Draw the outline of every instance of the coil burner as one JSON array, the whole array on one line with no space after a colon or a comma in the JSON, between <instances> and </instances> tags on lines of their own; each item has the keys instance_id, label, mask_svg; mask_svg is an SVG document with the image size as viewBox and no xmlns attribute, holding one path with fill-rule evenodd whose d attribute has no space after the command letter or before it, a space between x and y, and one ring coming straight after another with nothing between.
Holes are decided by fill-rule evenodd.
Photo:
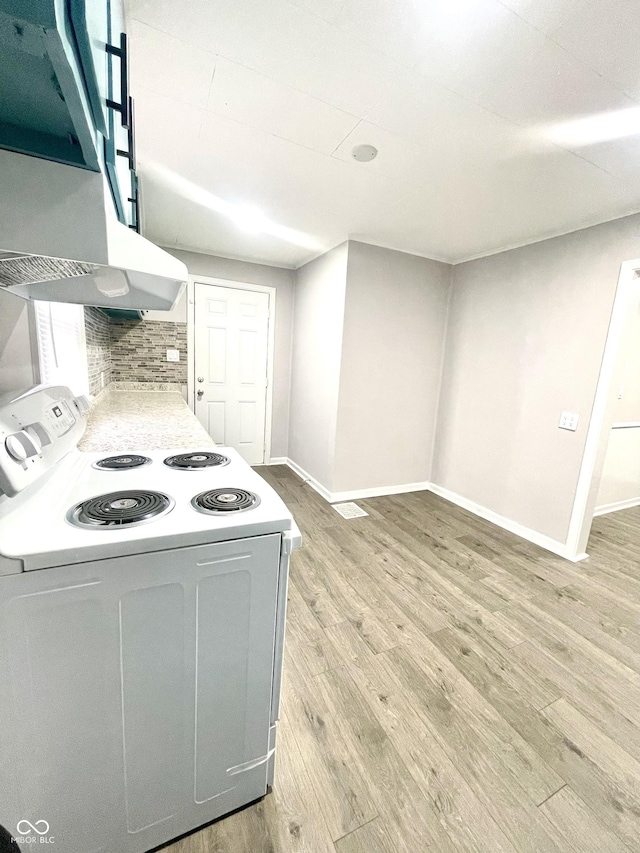
<instances>
[{"instance_id":1,"label":"coil burner","mask_svg":"<svg viewBox=\"0 0 640 853\"><path fill-rule=\"evenodd\" d=\"M170 512L174 505L173 499L166 495L158 492L138 490L127 490L105 494L86 500L72 508L67 515L68 521L79 527L95 529L131 527L151 521Z\"/></svg>"},{"instance_id":2,"label":"coil burner","mask_svg":"<svg viewBox=\"0 0 640 853\"><path fill-rule=\"evenodd\" d=\"M218 453L206 451L199 451L197 452L179 454L169 457L164 460L164 464L171 468L183 470L197 470L228 465L230 461L226 456Z\"/></svg>"},{"instance_id":3,"label":"coil burner","mask_svg":"<svg viewBox=\"0 0 640 853\"><path fill-rule=\"evenodd\" d=\"M191 502L195 509L205 514L220 514L245 511L255 507L261 502L258 496L244 489L228 488L220 488L200 493L194 497Z\"/></svg>"},{"instance_id":4,"label":"coil burner","mask_svg":"<svg viewBox=\"0 0 640 853\"><path fill-rule=\"evenodd\" d=\"M95 462L92 467L101 470L115 471L120 470L126 470L138 468L150 464L152 460L148 457L140 455L128 454L106 457Z\"/></svg>"}]
</instances>

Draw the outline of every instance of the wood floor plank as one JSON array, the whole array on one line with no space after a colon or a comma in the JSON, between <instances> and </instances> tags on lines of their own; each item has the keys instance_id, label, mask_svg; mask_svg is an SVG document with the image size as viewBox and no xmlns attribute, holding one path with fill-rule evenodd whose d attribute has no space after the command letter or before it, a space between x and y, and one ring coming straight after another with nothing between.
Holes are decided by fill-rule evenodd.
<instances>
[{"instance_id":1,"label":"wood floor plank","mask_svg":"<svg viewBox=\"0 0 640 853\"><path fill-rule=\"evenodd\" d=\"M516 578L530 593L539 594L570 584L574 578L573 570L569 570L553 566L549 567L538 561L534 562L526 557L516 554L507 554L497 551L495 547L488 546L486 541L476 537L466 536L459 540L494 562L496 572Z\"/></svg>"},{"instance_id":2,"label":"wood floor plank","mask_svg":"<svg viewBox=\"0 0 640 853\"><path fill-rule=\"evenodd\" d=\"M348 720L333 715L317 686L317 681L322 675L311 677L300 670L294 656L287 651L286 664L289 670L288 684L289 690L282 724L291 726L293 737L314 785L321 810L333 841L338 839L377 817L378 809L373 797L367 770L351 752L352 738Z\"/></svg>"},{"instance_id":3,"label":"wood floor plank","mask_svg":"<svg viewBox=\"0 0 640 853\"><path fill-rule=\"evenodd\" d=\"M410 581L408 586L400 579L392 578L376 561L371 560L363 568L365 573L369 575L375 589L375 600L378 606L384 606L384 602L390 602L396 613L401 613L405 619L409 619L415 625L426 635L435 631L440 630L449 624L446 614L438 603L423 597L417 597Z\"/></svg>"},{"instance_id":4,"label":"wood floor plank","mask_svg":"<svg viewBox=\"0 0 640 853\"><path fill-rule=\"evenodd\" d=\"M537 642L525 644L514 649L514 655L524 660L541 675L554 682L561 693L614 740L625 745L631 754L640 760L640 741L638 684L632 679L621 676L618 667L611 666L608 671L606 662L596 661L582 649L573 645L571 635L567 632L561 643L551 634L545 633L543 619L530 623L530 633Z\"/></svg>"},{"instance_id":5,"label":"wood floor plank","mask_svg":"<svg viewBox=\"0 0 640 853\"><path fill-rule=\"evenodd\" d=\"M373 653L363 638L361 634L349 620L324 629L325 636L331 641L341 659L341 664L361 657L373 654Z\"/></svg>"},{"instance_id":6,"label":"wood floor plank","mask_svg":"<svg viewBox=\"0 0 640 853\"><path fill-rule=\"evenodd\" d=\"M553 825L558 835L564 838L567 846L579 853L629 853L630 849L612 832L603 826L569 786L565 786L541 805L540 810Z\"/></svg>"},{"instance_id":7,"label":"wood floor plank","mask_svg":"<svg viewBox=\"0 0 640 853\"><path fill-rule=\"evenodd\" d=\"M346 666L326 672L315 679L316 688L332 712L332 720L341 720L343 741L351 747L345 754L351 762L356 762L365 769L371 794L381 817L393 832L394 837L401 837L406 846L414 850L431 847L443 853L454 853L455 847L441 825L439 815L432 802L425 796L408 770L391 741L362 696Z\"/></svg>"},{"instance_id":8,"label":"wood floor plank","mask_svg":"<svg viewBox=\"0 0 640 853\"><path fill-rule=\"evenodd\" d=\"M352 662L348 668L380 723L394 744L399 754L423 792L432 800L440 816L440 821L458 851L495 853L517 849L511 843L460 773L455 764L442 748L425 723L421 715L413 706L413 697L407 692L384 654L377 657Z\"/></svg>"},{"instance_id":9,"label":"wood floor plank","mask_svg":"<svg viewBox=\"0 0 640 853\"><path fill-rule=\"evenodd\" d=\"M603 630L607 630L622 641L627 642L640 632L640 598L636 599L632 594L623 595L608 588L602 575L593 574L584 576L573 584L564 588L564 593L577 599L594 608L599 616L599 623ZM638 648L637 642L635 646L629 643L632 648Z\"/></svg>"},{"instance_id":10,"label":"wood floor plank","mask_svg":"<svg viewBox=\"0 0 640 853\"><path fill-rule=\"evenodd\" d=\"M377 818L335 842L335 853L375 853L413 853L403 840L395 836L395 842L384 821ZM425 845L422 849L427 853L428 849Z\"/></svg>"},{"instance_id":11,"label":"wood floor plank","mask_svg":"<svg viewBox=\"0 0 640 853\"><path fill-rule=\"evenodd\" d=\"M476 688L544 759L556 772L584 800L600 822L608 826L618 825L613 802L617 788L616 783L606 771L544 715L545 708L538 712L525 702L520 694L503 677L503 673L498 669L493 669L477 655L465 655L461 653L457 659L456 666ZM534 647L527 643L513 650L513 654L520 654L526 646Z\"/></svg>"},{"instance_id":12,"label":"wood floor plank","mask_svg":"<svg viewBox=\"0 0 640 853\"><path fill-rule=\"evenodd\" d=\"M344 662L344 658L330 640L298 591L294 583L290 582L288 592L287 627L286 641L290 651L296 656L301 668L311 675L315 675L339 665Z\"/></svg>"},{"instance_id":13,"label":"wood floor plank","mask_svg":"<svg viewBox=\"0 0 640 853\"><path fill-rule=\"evenodd\" d=\"M556 655L565 657L568 663L575 664L577 659L589 673L589 677L594 677L608 685L614 693L623 688L626 692L628 704L640 710L640 680L635 671L613 655L601 648L549 611L544 598L540 604L535 600L524 601L517 605L511 605L502 612L501 617L518 626L530 639L534 637L540 642L551 648Z\"/></svg>"},{"instance_id":14,"label":"wood floor plank","mask_svg":"<svg viewBox=\"0 0 640 853\"><path fill-rule=\"evenodd\" d=\"M602 771L603 776L609 780L609 792L611 807L606 813L607 821L612 830L636 850L640 849L640 763L634 759L624 750L608 738L594 725L578 712L563 698L553 703L542 711L543 715L553 723L571 741L573 748L584 755Z\"/></svg>"},{"instance_id":15,"label":"wood floor plank","mask_svg":"<svg viewBox=\"0 0 640 853\"><path fill-rule=\"evenodd\" d=\"M386 653L374 659L351 664L352 672L357 666L361 671L360 681L369 691L377 714L417 781L432 798L441 815L441 819L458 850L490 852L513 848L528 853L563 850L555 841L553 829L539 813L537 808L523 792L508 779L491 752L470 748L468 740L443 735L442 725L435 725L411 686L405 683L402 672Z\"/></svg>"},{"instance_id":16,"label":"wood floor plank","mask_svg":"<svg viewBox=\"0 0 640 853\"><path fill-rule=\"evenodd\" d=\"M436 628L432 628L430 632L452 625L456 626L470 624L481 627L487 636L501 647L510 648L524 641L525 637L516 625L505 623L465 594L447 579L433 572L425 576L404 575L399 579L396 589L404 588L408 594L409 604L413 612L420 613L425 604L430 605L433 612L440 615L440 625ZM442 624L444 618L446 623Z\"/></svg>"},{"instance_id":17,"label":"wood floor plank","mask_svg":"<svg viewBox=\"0 0 640 853\"><path fill-rule=\"evenodd\" d=\"M566 590L558 589L552 595L548 594L532 599L532 604L554 618L561 624L574 631L597 648L635 672L640 674L640 632L625 631L627 642L623 642L618 631L605 630L602 616L593 608L580 603L575 596L564 594ZM633 649L632 642L638 647L638 651Z\"/></svg>"},{"instance_id":18,"label":"wood floor plank","mask_svg":"<svg viewBox=\"0 0 640 853\"><path fill-rule=\"evenodd\" d=\"M347 613L340 609L331 591L325 584L322 578L318 578L317 569L320 563L308 552L302 551L294 554L291 562L290 577L319 623L323 626L334 624L345 621Z\"/></svg>"},{"instance_id":19,"label":"wood floor plank","mask_svg":"<svg viewBox=\"0 0 640 853\"><path fill-rule=\"evenodd\" d=\"M398 530L402 531L401 540L403 547L428 564L439 563L446 564L476 580L489 574L493 569L492 563L470 549L465 548L456 538L447 537L433 528L430 520L419 519L408 513L389 513L381 525L389 535Z\"/></svg>"},{"instance_id":20,"label":"wood floor plank","mask_svg":"<svg viewBox=\"0 0 640 853\"><path fill-rule=\"evenodd\" d=\"M494 646L486 642L481 632L475 632L450 628L431 635L430 640L455 665L461 656L466 657L478 656L492 671L499 671L503 679L513 687L532 708L541 709L562 696L561 690L555 682L545 677L533 666L529 665L526 658L513 654L513 650L500 651Z\"/></svg>"},{"instance_id":21,"label":"wood floor plank","mask_svg":"<svg viewBox=\"0 0 640 853\"><path fill-rule=\"evenodd\" d=\"M461 749L472 758L495 766L495 775L502 774L527 802L537 805L561 787L565 782L544 761L527 742L474 687L434 644L419 649L411 643L383 653L396 669L435 731L439 732L443 745L452 747L459 759Z\"/></svg>"},{"instance_id":22,"label":"wood floor plank","mask_svg":"<svg viewBox=\"0 0 640 853\"><path fill-rule=\"evenodd\" d=\"M348 525L341 523L338 518L333 525L323 531L342 552L346 556L357 562L361 562L369 556L386 553L397 545L397 540L391 535L386 532L384 526L377 520L363 518L354 520Z\"/></svg>"},{"instance_id":23,"label":"wood floor plank","mask_svg":"<svg viewBox=\"0 0 640 853\"><path fill-rule=\"evenodd\" d=\"M278 844L275 848L299 853L331 853L332 849L331 837L318 801L314 780L310 777L303 757L295 741L292 728L284 721L278 728L278 747L273 796L278 828Z\"/></svg>"}]
</instances>

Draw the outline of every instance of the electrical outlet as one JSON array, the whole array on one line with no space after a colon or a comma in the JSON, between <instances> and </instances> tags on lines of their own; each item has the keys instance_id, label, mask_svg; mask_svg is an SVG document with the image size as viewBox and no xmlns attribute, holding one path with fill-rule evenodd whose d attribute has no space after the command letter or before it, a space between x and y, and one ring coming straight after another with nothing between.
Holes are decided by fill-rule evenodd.
<instances>
[{"instance_id":1,"label":"electrical outlet","mask_svg":"<svg viewBox=\"0 0 640 853\"><path fill-rule=\"evenodd\" d=\"M167 362L180 362L180 351L177 349L166 349L166 358Z\"/></svg>"},{"instance_id":2,"label":"electrical outlet","mask_svg":"<svg viewBox=\"0 0 640 853\"><path fill-rule=\"evenodd\" d=\"M579 417L578 413L563 411L561 414L559 425L559 428L568 430L573 431L577 430L578 421Z\"/></svg>"}]
</instances>

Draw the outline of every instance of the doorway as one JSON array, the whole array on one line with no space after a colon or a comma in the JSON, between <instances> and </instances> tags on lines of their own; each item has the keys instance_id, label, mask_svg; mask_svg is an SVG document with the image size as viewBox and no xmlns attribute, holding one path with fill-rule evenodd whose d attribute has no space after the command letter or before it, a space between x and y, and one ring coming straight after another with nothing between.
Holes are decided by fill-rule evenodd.
<instances>
[{"instance_id":1,"label":"doorway","mask_svg":"<svg viewBox=\"0 0 640 853\"><path fill-rule=\"evenodd\" d=\"M581 466L567 540L569 558L577 561L586 558L586 547L594 516L610 435L616 419L617 394L612 393L625 326L634 296L638 291L638 282L640 275L640 260L624 262L621 267L606 343Z\"/></svg>"},{"instance_id":2,"label":"doorway","mask_svg":"<svg viewBox=\"0 0 640 853\"><path fill-rule=\"evenodd\" d=\"M275 288L223 280L198 277L190 281L189 308L189 322L192 354L189 373L189 402L194 412L216 444L235 448L250 465L259 465L269 461L271 437L271 401L275 307Z\"/></svg>"}]
</instances>

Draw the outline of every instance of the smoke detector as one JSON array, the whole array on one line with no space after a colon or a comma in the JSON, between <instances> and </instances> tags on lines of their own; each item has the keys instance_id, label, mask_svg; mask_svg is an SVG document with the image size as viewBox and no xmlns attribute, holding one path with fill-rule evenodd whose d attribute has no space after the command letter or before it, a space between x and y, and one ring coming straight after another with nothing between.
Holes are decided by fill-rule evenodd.
<instances>
[{"instance_id":1,"label":"smoke detector","mask_svg":"<svg viewBox=\"0 0 640 853\"><path fill-rule=\"evenodd\" d=\"M352 155L355 160L359 162L369 162L377 156L378 150L373 145L365 144L356 145L352 150Z\"/></svg>"}]
</instances>

